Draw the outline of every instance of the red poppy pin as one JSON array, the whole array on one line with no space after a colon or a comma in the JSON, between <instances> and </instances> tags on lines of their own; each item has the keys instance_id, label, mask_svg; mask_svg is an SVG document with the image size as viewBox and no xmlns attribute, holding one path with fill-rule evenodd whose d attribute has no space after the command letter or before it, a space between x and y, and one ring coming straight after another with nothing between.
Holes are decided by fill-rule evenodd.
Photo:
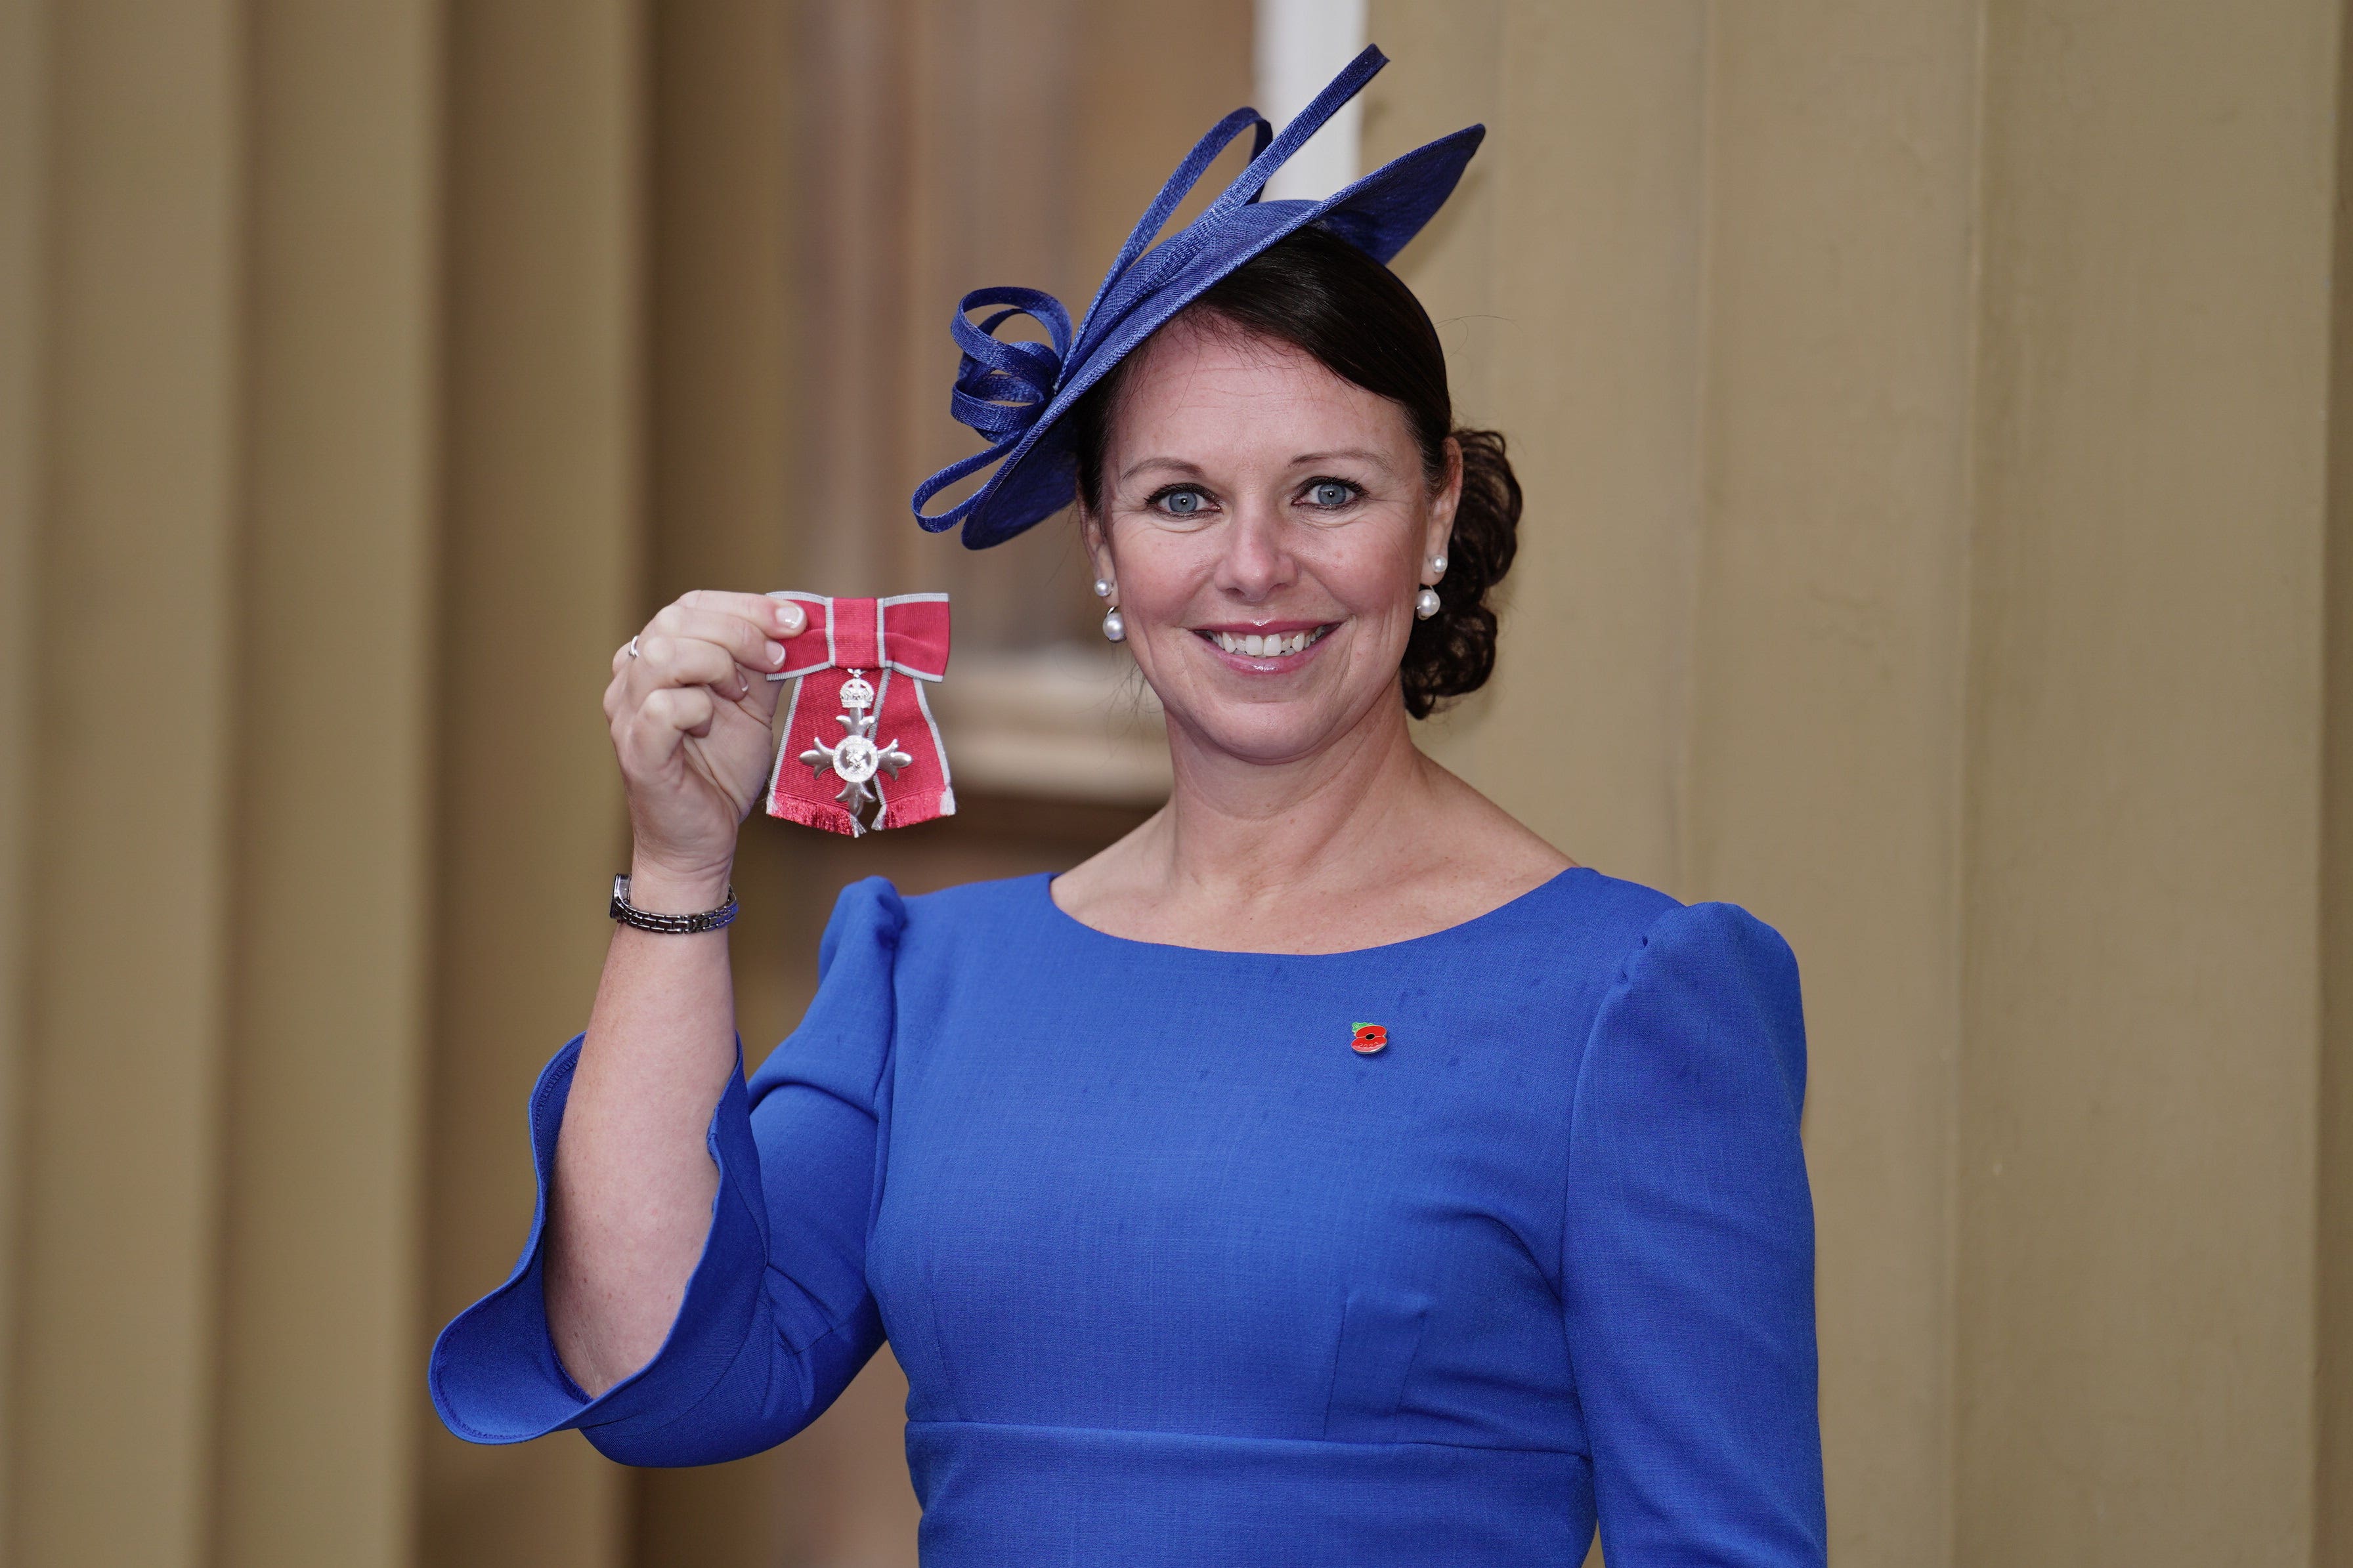
<instances>
[{"instance_id":1,"label":"red poppy pin","mask_svg":"<svg viewBox=\"0 0 2353 1568\"><path fill-rule=\"evenodd\" d=\"M1388 1032L1385 1026L1374 1023L1356 1023L1352 1026L1354 1032L1350 1044L1353 1050L1361 1055L1370 1055L1382 1050L1388 1044Z\"/></svg>"}]
</instances>

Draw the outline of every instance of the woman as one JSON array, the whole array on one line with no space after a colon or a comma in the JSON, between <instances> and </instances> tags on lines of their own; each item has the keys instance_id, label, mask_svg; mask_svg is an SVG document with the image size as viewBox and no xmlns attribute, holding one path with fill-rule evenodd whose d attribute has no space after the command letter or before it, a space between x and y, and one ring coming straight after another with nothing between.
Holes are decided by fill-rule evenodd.
<instances>
[{"instance_id":1,"label":"woman","mask_svg":"<svg viewBox=\"0 0 2353 1568\"><path fill-rule=\"evenodd\" d=\"M1005 345L963 318L958 412L997 443L917 493L999 462L974 497L932 523L989 544L1075 500L1107 616L1166 710L1175 787L1163 812L1071 871L903 899L878 878L844 891L821 944L821 985L802 1026L743 1081L723 933L617 930L587 1029L550 1064L532 1101L544 1208L515 1278L444 1331L431 1373L438 1409L460 1436L503 1443L572 1426L628 1463L709 1463L781 1442L822 1411L887 1336L910 1378L908 1440L926 1563L1577 1563L1599 1525L1611 1565L1819 1563L1824 1555L1812 1319L1810 1205L1798 1131L1804 1047L1794 960L1773 931L1730 904L1690 905L1575 864L1414 748L1406 720L1485 679L1496 626L1482 599L1511 562L1520 498L1498 438L1452 427L1437 334L1385 262L1450 192L1479 133L1444 138L1323 204L1255 202L1264 177L1382 63L1369 50L1276 141L1245 110L1206 138L1145 216L1074 338L1044 296L997 289L966 300L1038 313L1053 345ZM617 658L607 700L636 833L628 903L681 915L723 903L737 826L762 786L777 667L800 610L754 595L700 593L665 609ZM1261 150L1226 196L1156 250L1145 248L1203 166L1245 128Z\"/></svg>"}]
</instances>

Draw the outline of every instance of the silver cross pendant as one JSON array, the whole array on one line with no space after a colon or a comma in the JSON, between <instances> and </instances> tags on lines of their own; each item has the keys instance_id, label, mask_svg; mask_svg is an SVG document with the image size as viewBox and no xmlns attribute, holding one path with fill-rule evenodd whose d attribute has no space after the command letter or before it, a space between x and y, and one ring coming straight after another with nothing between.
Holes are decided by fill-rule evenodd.
<instances>
[{"instance_id":1,"label":"silver cross pendant","mask_svg":"<svg viewBox=\"0 0 2353 1568\"><path fill-rule=\"evenodd\" d=\"M895 740L877 743L872 738L876 719L871 713L876 692L860 671L853 668L839 695L845 711L836 716L848 732L830 747L820 738L798 759L812 767L814 774L821 775L829 768L844 784L835 799L849 812L855 833L867 831L860 816L880 799L868 785L879 769L895 778L900 769L913 759L898 748Z\"/></svg>"}]
</instances>

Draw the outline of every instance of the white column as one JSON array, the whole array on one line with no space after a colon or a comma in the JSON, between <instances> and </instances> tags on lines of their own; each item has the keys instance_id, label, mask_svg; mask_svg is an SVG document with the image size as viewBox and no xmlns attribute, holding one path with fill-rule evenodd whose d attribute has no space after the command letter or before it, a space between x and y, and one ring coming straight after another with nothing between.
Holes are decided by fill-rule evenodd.
<instances>
[{"instance_id":1,"label":"white column","mask_svg":"<svg viewBox=\"0 0 2353 1568\"><path fill-rule=\"evenodd\" d=\"M1255 58L1257 106L1280 130L1367 42L1367 0L1257 0ZM1265 194L1271 199L1321 198L1354 181L1360 174L1362 97L1344 108L1268 183Z\"/></svg>"}]
</instances>

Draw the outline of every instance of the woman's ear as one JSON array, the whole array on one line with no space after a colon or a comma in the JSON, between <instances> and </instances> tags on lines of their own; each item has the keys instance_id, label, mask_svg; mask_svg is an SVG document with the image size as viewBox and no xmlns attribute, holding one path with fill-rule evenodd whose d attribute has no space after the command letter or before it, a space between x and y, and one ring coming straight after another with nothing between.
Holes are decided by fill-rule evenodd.
<instances>
[{"instance_id":1,"label":"woman's ear","mask_svg":"<svg viewBox=\"0 0 2353 1568\"><path fill-rule=\"evenodd\" d=\"M1094 576L1099 581L1114 581L1108 536L1100 519L1081 501L1076 507L1082 546L1088 553Z\"/></svg>"},{"instance_id":2,"label":"woman's ear","mask_svg":"<svg viewBox=\"0 0 2353 1568\"><path fill-rule=\"evenodd\" d=\"M1424 553L1425 559L1447 554L1465 476L1461 444L1451 435L1444 443L1445 468L1440 485L1432 496Z\"/></svg>"}]
</instances>

